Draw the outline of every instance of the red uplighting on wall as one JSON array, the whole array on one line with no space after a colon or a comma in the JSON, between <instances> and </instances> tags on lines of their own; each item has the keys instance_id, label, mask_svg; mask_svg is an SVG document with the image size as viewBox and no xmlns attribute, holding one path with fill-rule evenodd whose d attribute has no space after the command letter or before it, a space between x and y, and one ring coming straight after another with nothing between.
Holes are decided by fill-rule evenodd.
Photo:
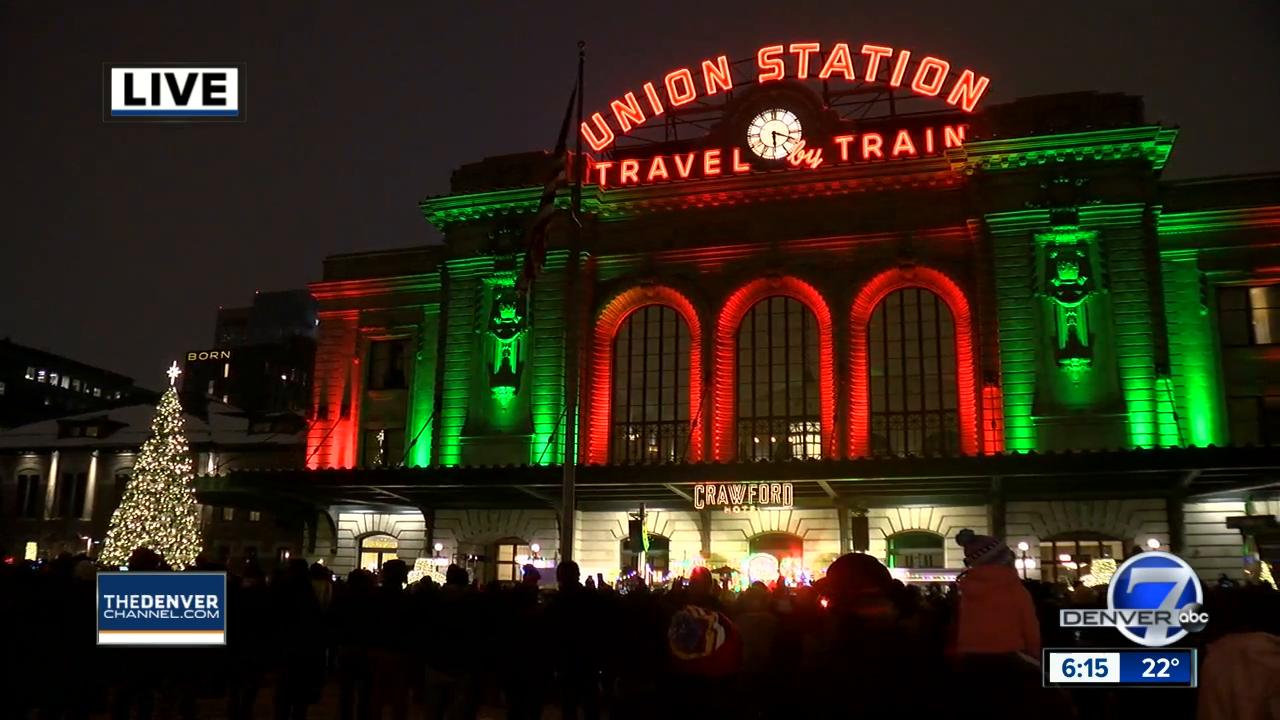
<instances>
[{"instance_id":1,"label":"red uplighting on wall","mask_svg":"<svg viewBox=\"0 0 1280 720\"><path fill-rule=\"evenodd\" d=\"M689 390L690 443L687 458L696 463L703 458L702 422L698 412L706 410L702 406L702 331L698 315L688 298L676 290L667 286L645 285L631 288L614 297L601 311L594 326L585 398L587 404L588 430L584 439L583 458L588 464L605 464L609 462L612 387L613 341L621 325L632 313L646 306L659 305L670 307L680 314L688 326L690 339Z\"/></svg>"},{"instance_id":2,"label":"red uplighting on wall","mask_svg":"<svg viewBox=\"0 0 1280 720\"><path fill-rule=\"evenodd\" d=\"M734 460L736 455L736 408L737 336L739 327L746 313L758 302L774 296L788 297L804 303L816 316L819 327L821 419L822 444L824 457L835 457L834 356L832 341L832 319L827 303L814 287L794 277L768 277L752 281L733 293L722 308L716 328L713 402L714 408L713 443L712 454L715 461L726 462Z\"/></svg>"},{"instance_id":3,"label":"red uplighting on wall","mask_svg":"<svg viewBox=\"0 0 1280 720\"><path fill-rule=\"evenodd\" d=\"M868 336L868 325L874 308L890 293L904 288L919 287L935 293L947 303L955 323L958 405L961 453L974 456L978 451L977 405L971 315L968 301L959 286L943 273L933 269L915 266L888 270L874 277L858 294L853 304L851 315L850 397L849 450L851 458L870 456L870 398Z\"/></svg>"}]
</instances>

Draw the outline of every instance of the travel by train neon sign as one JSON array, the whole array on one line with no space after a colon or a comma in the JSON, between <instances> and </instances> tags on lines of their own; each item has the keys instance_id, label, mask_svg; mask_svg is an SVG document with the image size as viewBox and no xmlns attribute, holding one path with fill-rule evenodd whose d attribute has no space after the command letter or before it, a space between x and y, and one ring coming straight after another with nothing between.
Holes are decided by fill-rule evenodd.
<instances>
[{"instance_id":1,"label":"travel by train neon sign","mask_svg":"<svg viewBox=\"0 0 1280 720\"><path fill-rule=\"evenodd\" d=\"M609 104L609 115L596 111L579 127L583 139L598 156L586 156L583 181L603 188L716 178L777 169L815 169L831 165L875 162L936 156L963 145L970 126L956 117L963 112L973 112L991 84L989 78L965 67L954 72L949 61L928 55L914 59L911 51L866 43L856 52L845 42L825 48L818 42L764 46L757 51L754 59L731 63L725 54L668 73L661 82L645 82L639 94L630 90ZM706 144L664 148L660 145L648 154L635 146L615 148L617 140L664 114L676 115L676 108L747 85L759 86L782 80L795 81L817 80L840 94L839 84L882 85L887 89L902 88L919 97L940 99L957 110L951 117L925 126L918 119L893 126L881 122L820 120L817 127L806 127L815 117L814 111L781 103L752 108L747 116L735 110L743 127L724 127L746 133L719 148ZM765 93L767 97L787 95L785 91ZM701 103L692 112L704 111L708 105Z\"/></svg>"}]
</instances>

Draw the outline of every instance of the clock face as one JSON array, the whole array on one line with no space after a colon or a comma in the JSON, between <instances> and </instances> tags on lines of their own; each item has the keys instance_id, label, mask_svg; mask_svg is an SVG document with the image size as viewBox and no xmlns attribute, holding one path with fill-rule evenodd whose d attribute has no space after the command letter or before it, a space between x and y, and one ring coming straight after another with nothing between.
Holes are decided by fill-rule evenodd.
<instances>
[{"instance_id":1,"label":"clock face","mask_svg":"<svg viewBox=\"0 0 1280 720\"><path fill-rule=\"evenodd\" d=\"M764 159L780 159L785 157L796 148L802 138L802 126L796 114L790 110L777 108L763 111L752 120L747 132L747 139L750 149Z\"/></svg>"}]
</instances>

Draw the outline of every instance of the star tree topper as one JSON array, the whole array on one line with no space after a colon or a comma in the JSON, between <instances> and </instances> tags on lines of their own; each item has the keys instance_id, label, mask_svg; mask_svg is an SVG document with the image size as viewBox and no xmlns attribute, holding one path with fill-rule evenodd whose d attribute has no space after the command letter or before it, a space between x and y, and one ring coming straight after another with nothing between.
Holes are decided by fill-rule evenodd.
<instances>
[{"instance_id":1,"label":"star tree topper","mask_svg":"<svg viewBox=\"0 0 1280 720\"><path fill-rule=\"evenodd\" d=\"M170 380L171 386L175 385L177 378L182 373L177 364L175 360L166 372Z\"/></svg>"}]
</instances>

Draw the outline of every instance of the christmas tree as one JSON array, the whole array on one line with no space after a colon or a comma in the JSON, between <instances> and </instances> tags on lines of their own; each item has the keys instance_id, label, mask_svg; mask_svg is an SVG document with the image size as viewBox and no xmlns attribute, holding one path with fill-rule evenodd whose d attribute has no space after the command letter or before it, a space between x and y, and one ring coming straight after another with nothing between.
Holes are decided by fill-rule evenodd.
<instances>
[{"instance_id":1,"label":"christmas tree","mask_svg":"<svg viewBox=\"0 0 1280 720\"><path fill-rule=\"evenodd\" d=\"M192 566L203 545L199 511L193 484L193 465L184 431L184 417L174 384L179 371L175 362L169 370L171 385L162 397L152 421L151 436L143 445L119 507L112 516L100 561L107 566L124 566L136 548L147 548L159 554L175 570Z\"/></svg>"}]
</instances>

